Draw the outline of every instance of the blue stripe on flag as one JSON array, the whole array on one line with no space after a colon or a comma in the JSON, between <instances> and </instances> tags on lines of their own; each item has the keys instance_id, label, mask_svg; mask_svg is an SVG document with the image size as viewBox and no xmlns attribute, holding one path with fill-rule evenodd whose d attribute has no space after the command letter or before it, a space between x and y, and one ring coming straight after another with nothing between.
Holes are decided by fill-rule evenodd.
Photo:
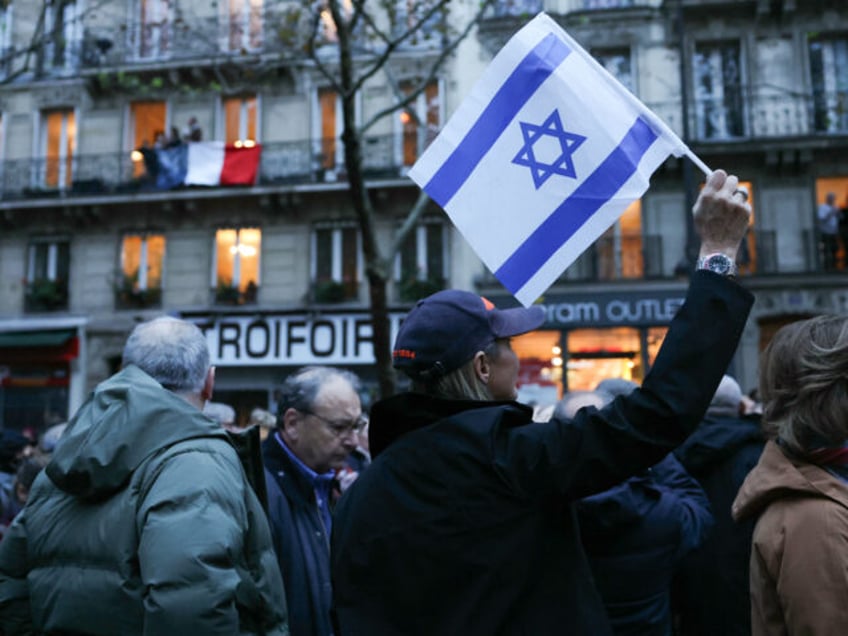
<instances>
[{"instance_id":1,"label":"blue stripe on flag","mask_svg":"<svg viewBox=\"0 0 848 636\"><path fill-rule=\"evenodd\" d=\"M517 293L571 236L603 205L608 201L637 170L640 160L657 138L657 133L639 116L622 141L596 169L518 248L501 266L494 274L511 293Z\"/></svg>"},{"instance_id":2,"label":"blue stripe on flag","mask_svg":"<svg viewBox=\"0 0 848 636\"><path fill-rule=\"evenodd\" d=\"M435 202L444 207L462 186L473 170L528 100L570 53L571 49L551 32L529 52L502 85L461 142L426 185L424 189Z\"/></svg>"}]
</instances>

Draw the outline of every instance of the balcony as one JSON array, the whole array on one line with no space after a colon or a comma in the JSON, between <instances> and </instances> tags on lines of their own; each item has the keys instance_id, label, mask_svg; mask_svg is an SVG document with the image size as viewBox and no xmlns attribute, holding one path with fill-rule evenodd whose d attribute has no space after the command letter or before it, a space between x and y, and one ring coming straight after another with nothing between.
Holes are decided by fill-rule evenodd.
<instances>
[{"instance_id":1,"label":"balcony","mask_svg":"<svg viewBox=\"0 0 848 636\"><path fill-rule=\"evenodd\" d=\"M161 191L146 172L142 161L133 161L129 152L79 155L64 159L50 158L6 160L0 168L0 201L6 201L127 196ZM343 181L347 178L342 161L341 140L329 139L271 143L262 146L256 186L322 184ZM363 140L363 165L367 179L402 179L409 167L403 160L403 136L399 135L370 136Z\"/></svg>"},{"instance_id":2,"label":"balcony","mask_svg":"<svg viewBox=\"0 0 848 636\"><path fill-rule=\"evenodd\" d=\"M752 88L733 92L729 91L721 98L696 98L691 101L689 127L693 141L716 142L749 139L764 139L831 136L848 135L848 93L840 92L805 94L761 88ZM679 102L647 103L649 108L657 114L671 127L679 133L682 127Z\"/></svg>"}]
</instances>

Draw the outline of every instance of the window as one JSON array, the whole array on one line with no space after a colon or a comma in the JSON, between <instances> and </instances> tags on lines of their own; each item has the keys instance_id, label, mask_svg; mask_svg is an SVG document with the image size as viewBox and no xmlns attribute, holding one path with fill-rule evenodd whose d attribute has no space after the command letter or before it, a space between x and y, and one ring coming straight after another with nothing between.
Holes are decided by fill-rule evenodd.
<instances>
[{"instance_id":1,"label":"window","mask_svg":"<svg viewBox=\"0 0 848 636\"><path fill-rule=\"evenodd\" d=\"M260 282L260 271L259 262L261 243L261 230L257 228L223 228L216 231L213 270L213 284L215 288L215 302L223 304L244 304L255 303Z\"/></svg>"},{"instance_id":2,"label":"window","mask_svg":"<svg viewBox=\"0 0 848 636\"><path fill-rule=\"evenodd\" d=\"M69 243L67 239L34 239L29 245L28 252L26 295L26 311L51 311L67 308L68 296L68 288L70 265L69 260L70 256Z\"/></svg>"},{"instance_id":3,"label":"window","mask_svg":"<svg viewBox=\"0 0 848 636\"><path fill-rule=\"evenodd\" d=\"M76 145L76 126L74 110L69 109L42 111L41 146L45 160L44 171L41 187L54 188L64 189L70 187L72 182L73 162Z\"/></svg>"},{"instance_id":4,"label":"window","mask_svg":"<svg viewBox=\"0 0 848 636\"><path fill-rule=\"evenodd\" d=\"M228 23L229 27L228 34L228 51L256 50L262 46L263 9L263 0L228 0Z\"/></svg>"},{"instance_id":5,"label":"window","mask_svg":"<svg viewBox=\"0 0 848 636\"><path fill-rule=\"evenodd\" d=\"M631 68L631 55L629 49L614 49L616 50L600 51L591 50L593 57L612 75L623 85L630 91L635 93L634 80Z\"/></svg>"},{"instance_id":6,"label":"window","mask_svg":"<svg viewBox=\"0 0 848 636\"><path fill-rule=\"evenodd\" d=\"M343 164L342 145L339 137L342 129L342 108L339 96L332 88L320 88L317 93L318 121L317 125L318 129L316 154L319 173L325 180L335 180L337 166Z\"/></svg>"},{"instance_id":7,"label":"window","mask_svg":"<svg viewBox=\"0 0 848 636\"><path fill-rule=\"evenodd\" d=\"M43 65L44 69L72 70L76 67L81 50L82 42L82 25L77 6L76 0L48 0L44 10L44 22L45 44L43 51Z\"/></svg>"},{"instance_id":8,"label":"window","mask_svg":"<svg viewBox=\"0 0 848 636\"><path fill-rule=\"evenodd\" d=\"M142 58L159 58L168 54L170 46L170 26L172 9L171 5L174 0L139 0L139 10L138 55Z\"/></svg>"},{"instance_id":9,"label":"window","mask_svg":"<svg viewBox=\"0 0 848 636\"><path fill-rule=\"evenodd\" d=\"M119 278L116 285L116 299L119 307L124 308L146 307L159 305L161 301L162 281L165 250L165 238L163 234L149 233L130 233L124 235L121 246Z\"/></svg>"},{"instance_id":10,"label":"window","mask_svg":"<svg viewBox=\"0 0 848 636\"><path fill-rule=\"evenodd\" d=\"M400 113L399 117L402 128L402 166L411 167L430 142L435 138L441 128L442 106L438 81L431 81L408 107ZM406 95L410 94L417 86L412 81L401 82L401 91Z\"/></svg>"},{"instance_id":11,"label":"window","mask_svg":"<svg viewBox=\"0 0 848 636\"><path fill-rule=\"evenodd\" d=\"M326 7L326 2L322 2L323 8L320 13L321 24L316 35L316 43L332 44L338 42L338 28L333 19L330 9ZM343 15L348 18L352 15L352 0L341 0L341 7Z\"/></svg>"},{"instance_id":12,"label":"window","mask_svg":"<svg viewBox=\"0 0 848 636\"><path fill-rule=\"evenodd\" d=\"M230 144L246 140L257 141L257 99L255 95L236 96L222 99L223 115L224 113L225 143Z\"/></svg>"},{"instance_id":13,"label":"window","mask_svg":"<svg viewBox=\"0 0 848 636\"><path fill-rule=\"evenodd\" d=\"M11 70L13 36L12 32L13 24L13 3L10 2L0 5L0 77L8 75Z\"/></svg>"},{"instance_id":14,"label":"window","mask_svg":"<svg viewBox=\"0 0 848 636\"><path fill-rule=\"evenodd\" d=\"M698 139L720 139L744 136L744 126L741 69L739 44L735 42L698 44L693 59L693 70L697 134Z\"/></svg>"},{"instance_id":15,"label":"window","mask_svg":"<svg viewBox=\"0 0 848 636\"><path fill-rule=\"evenodd\" d=\"M641 201L637 200L630 204L618 221L605 232L594 244L595 253L597 260L597 274L599 279L606 280L622 278L641 278L644 273L642 242L641 213Z\"/></svg>"},{"instance_id":16,"label":"window","mask_svg":"<svg viewBox=\"0 0 848 636\"><path fill-rule=\"evenodd\" d=\"M848 37L821 39L815 38L810 41L809 46L815 130L819 132L848 132Z\"/></svg>"},{"instance_id":17,"label":"window","mask_svg":"<svg viewBox=\"0 0 848 636\"><path fill-rule=\"evenodd\" d=\"M144 102L134 102L130 104L130 117L131 137L130 141L132 149L149 149L161 143L166 134L167 118L167 104L161 101L151 102ZM145 165L143 153L133 153L133 159L134 177L139 177L148 172Z\"/></svg>"},{"instance_id":18,"label":"window","mask_svg":"<svg viewBox=\"0 0 848 636\"><path fill-rule=\"evenodd\" d=\"M433 10L437 3L432 0L396 0L395 34L397 38L407 32L415 31L405 40L405 44L414 45L433 43L439 43L440 28L444 20L444 12L440 10Z\"/></svg>"},{"instance_id":19,"label":"window","mask_svg":"<svg viewBox=\"0 0 848 636\"><path fill-rule=\"evenodd\" d=\"M358 294L358 287L360 276L359 253L359 235L356 227L352 225L347 226L319 227L314 230L312 238L312 250L311 271L313 283L313 297L316 302L335 302L356 298Z\"/></svg>"},{"instance_id":20,"label":"window","mask_svg":"<svg viewBox=\"0 0 848 636\"><path fill-rule=\"evenodd\" d=\"M396 260L395 277L398 284L399 295L402 300L411 301L422 298L443 289L447 278L447 243L448 229L445 224L437 221L419 225L409 235Z\"/></svg>"}]
</instances>

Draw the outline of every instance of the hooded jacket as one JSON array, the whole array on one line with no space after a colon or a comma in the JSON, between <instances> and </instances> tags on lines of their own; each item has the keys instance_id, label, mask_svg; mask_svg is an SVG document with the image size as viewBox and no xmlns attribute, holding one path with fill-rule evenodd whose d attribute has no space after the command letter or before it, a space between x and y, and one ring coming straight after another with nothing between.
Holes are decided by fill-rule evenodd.
<instances>
[{"instance_id":1,"label":"hooded jacket","mask_svg":"<svg viewBox=\"0 0 848 636\"><path fill-rule=\"evenodd\" d=\"M7 635L30 632L104 634L204 634L287 634L284 592L265 516L224 430L183 399L166 390L142 371L132 365L101 384L74 416L51 462L35 481L26 508L18 515L0 546L0 621Z\"/></svg>"},{"instance_id":2,"label":"hooded jacket","mask_svg":"<svg viewBox=\"0 0 848 636\"><path fill-rule=\"evenodd\" d=\"M375 404L371 410L369 441L374 460L340 499L334 517L331 557L334 609L341 636L437 635L442 636L551 635L600 636L611 633L580 542L573 501L606 489L660 461L699 423L734 352L753 299L749 292L713 273L695 272L685 302L669 328L663 347L641 388L601 409L583 408L574 419L532 423L532 409L518 403L443 400L420 394L401 394Z\"/></svg>"},{"instance_id":3,"label":"hooded jacket","mask_svg":"<svg viewBox=\"0 0 848 636\"><path fill-rule=\"evenodd\" d=\"M687 473L672 453L652 468L604 492L584 499L577 504L577 510L582 542L588 557L594 579L616 636L672 636L672 625L670 596L673 573L685 554L702 543L713 522L706 496L699 484Z\"/></svg>"},{"instance_id":4,"label":"hooded jacket","mask_svg":"<svg viewBox=\"0 0 848 636\"><path fill-rule=\"evenodd\" d=\"M848 633L848 499L848 484L821 467L787 456L775 442L768 441L758 464L747 477L733 505L733 516L739 520L756 518L751 555L751 602L752 632L753 636L777 636L793 634L812 636L841 636Z\"/></svg>"}]
</instances>

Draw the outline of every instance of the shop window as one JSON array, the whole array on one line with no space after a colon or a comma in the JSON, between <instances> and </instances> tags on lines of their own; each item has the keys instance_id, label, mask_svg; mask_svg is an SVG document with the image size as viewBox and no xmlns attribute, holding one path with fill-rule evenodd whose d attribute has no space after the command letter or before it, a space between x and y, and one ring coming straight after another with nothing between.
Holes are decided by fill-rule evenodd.
<instances>
[{"instance_id":1,"label":"shop window","mask_svg":"<svg viewBox=\"0 0 848 636\"><path fill-rule=\"evenodd\" d=\"M214 299L217 304L255 304L260 283L260 266L261 230L257 228L226 228L216 230L213 271Z\"/></svg>"},{"instance_id":2,"label":"shop window","mask_svg":"<svg viewBox=\"0 0 848 636\"><path fill-rule=\"evenodd\" d=\"M641 383L645 371L643 361L640 333L637 328L617 327L608 329L578 329L567 332L567 357L565 362L567 390L593 390L601 380L608 378L623 378Z\"/></svg>"},{"instance_id":3,"label":"shop window","mask_svg":"<svg viewBox=\"0 0 848 636\"><path fill-rule=\"evenodd\" d=\"M423 223L415 228L407 238L396 260L395 275L399 296L403 301L415 301L443 289L447 278L447 260L448 248L447 243L448 227L440 222Z\"/></svg>"},{"instance_id":4,"label":"shop window","mask_svg":"<svg viewBox=\"0 0 848 636\"><path fill-rule=\"evenodd\" d=\"M402 127L402 166L411 167L438 133L441 127L442 111L439 82L434 80L428 83L423 90L399 115L399 120ZM409 95L417 86L412 82L401 82L401 89L404 95Z\"/></svg>"},{"instance_id":5,"label":"shop window","mask_svg":"<svg viewBox=\"0 0 848 636\"><path fill-rule=\"evenodd\" d=\"M82 23L81 18L76 0L53 0L46 3L43 15L43 26L45 37L43 51L43 69L70 70L75 70L81 50L82 36Z\"/></svg>"},{"instance_id":6,"label":"shop window","mask_svg":"<svg viewBox=\"0 0 848 636\"><path fill-rule=\"evenodd\" d=\"M169 53L171 46L171 29L173 6L176 0L138 0L138 31L136 36L138 43L137 53L140 58L153 59L164 57Z\"/></svg>"},{"instance_id":7,"label":"shop window","mask_svg":"<svg viewBox=\"0 0 848 636\"><path fill-rule=\"evenodd\" d=\"M28 252L25 305L27 311L35 312L65 310L68 305L68 290L70 266L70 253L69 242L65 239L39 239L29 243Z\"/></svg>"},{"instance_id":8,"label":"shop window","mask_svg":"<svg viewBox=\"0 0 848 636\"><path fill-rule=\"evenodd\" d=\"M163 272L165 249L165 235L150 233L131 233L124 236L121 244L120 269L116 286L116 303L118 308L138 308L159 306L161 302Z\"/></svg>"},{"instance_id":9,"label":"shop window","mask_svg":"<svg viewBox=\"0 0 848 636\"><path fill-rule=\"evenodd\" d=\"M45 159L44 170L41 186L52 189L65 189L71 186L73 175L73 164L76 147L76 127L75 114L72 109L42 111L42 140L42 152Z\"/></svg>"},{"instance_id":10,"label":"shop window","mask_svg":"<svg viewBox=\"0 0 848 636\"><path fill-rule=\"evenodd\" d=\"M815 36L809 42L810 73L813 92L814 128L817 132L842 133L848 131L848 36L843 34L837 37L829 36L825 37Z\"/></svg>"},{"instance_id":11,"label":"shop window","mask_svg":"<svg viewBox=\"0 0 848 636\"><path fill-rule=\"evenodd\" d=\"M319 227L314 230L312 236L311 265L313 286L312 293L314 301L319 303L344 301L357 298L360 277L359 246L359 234L357 228L352 226Z\"/></svg>"},{"instance_id":12,"label":"shop window","mask_svg":"<svg viewBox=\"0 0 848 636\"><path fill-rule=\"evenodd\" d=\"M257 99L255 95L244 95L242 96L223 98L222 103L225 125L225 143L230 144L236 144L256 142L257 138Z\"/></svg>"},{"instance_id":13,"label":"shop window","mask_svg":"<svg viewBox=\"0 0 848 636\"><path fill-rule=\"evenodd\" d=\"M697 139L722 139L740 137L745 134L740 51L739 42L724 42L720 43L698 43L692 60L697 132Z\"/></svg>"},{"instance_id":14,"label":"shop window","mask_svg":"<svg viewBox=\"0 0 848 636\"><path fill-rule=\"evenodd\" d=\"M235 52L245 50L256 50L262 47L263 15L263 0L229 0L227 5L228 11L228 50Z\"/></svg>"},{"instance_id":15,"label":"shop window","mask_svg":"<svg viewBox=\"0 0 848 636\"><path fill-rule=\"evenodd\" d=\"M563 366L564 362L560 331L551 331L541 330L528 333L511 339L511 345L519 360L518 401L536 407L549 407L555 405L562 395Z\"/></svg>"}]
</instances>

